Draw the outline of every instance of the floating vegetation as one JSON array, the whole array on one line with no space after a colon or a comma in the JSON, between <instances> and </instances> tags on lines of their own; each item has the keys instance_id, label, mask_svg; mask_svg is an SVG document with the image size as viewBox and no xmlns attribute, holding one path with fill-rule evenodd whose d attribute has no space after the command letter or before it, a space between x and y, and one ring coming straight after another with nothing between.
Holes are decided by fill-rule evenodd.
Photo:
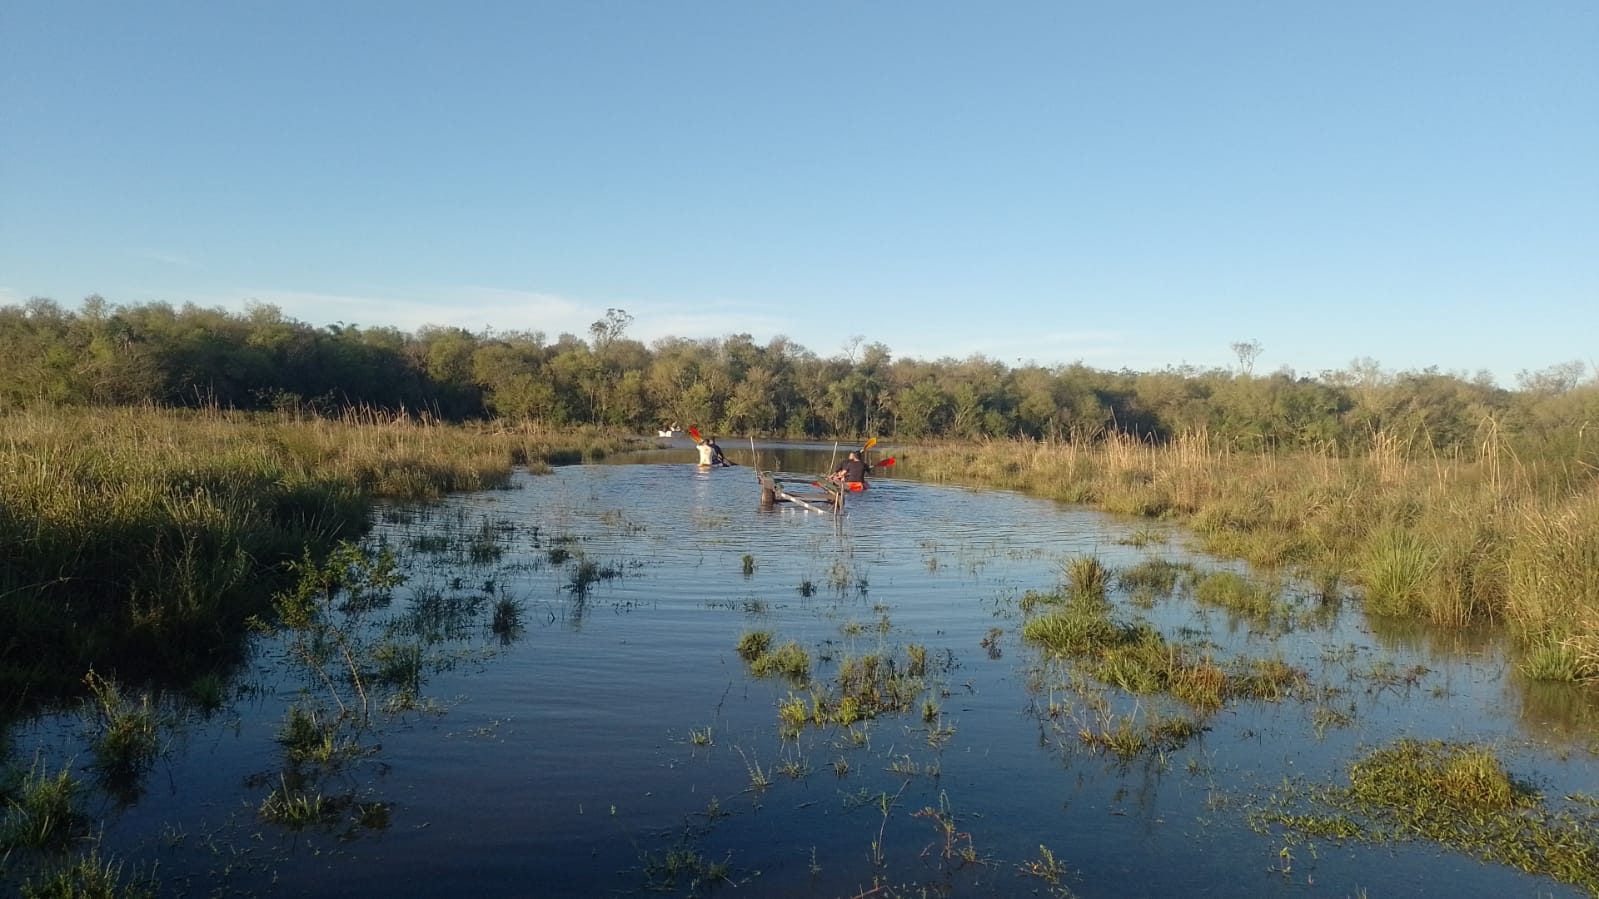
<instances>
[{"instance_id":1,"label":"floating vegetation","mask_svg":"<svg viewBox=\"0 0 1599 899\"><path fill-rule=\"evenodd\" d=\"M1140 595L1155 598L1168 597L1175 593L1182 581L1193 576L1195 572L1194 564L1186 562L1174 562L1164 559L1150 559L1118 572L1116 578L1117 588L1132 594L1136 600Z\"/></svg>"},{"instance_id":2,"label":"floating vegetation","mask_svg":"<svg viewBox=\"0 0 1599 899\"><path fill-rule=\"evenodd\" d=\"M1269 588L1233 571L1214 571L1198 577L1193 586L1193 597L1202 604L1223 608L1246 617L1255 622L1264 624L1276 617L1285 617L1285 609L1277 601L1280 590Z\"/></svg>"},{"instance_id":3,"label":"floating vegetation","mask_svg":"<svg viewBox=\"0 0 1599 899\"><path fill-rule=\"evenodd\" d=\"M742 573L745 578L749 578L753 575L756 568L756 561L754 556L750 554L745 554L742 558Z\"/></svg>"},{"instance_id":4,"label":"floating vegetation","mask_svg":"<svg viewBox=\"0 0 1599 899\"><path fill-rule=\"evenodd\" d=\"M1121 544L1141 548L1157 544L1165 544L1169 538L1163 531L1150 527L1142 527L1117 540Z\"/></svg>"},{"instance_id":5,"label":"floating vegetation","mask_svg":"<svg viewBox=\"0 0 1599 899\"><path fill-rule=\"evenodd\" d=\"M1070 560L1066 566L1065 579L1068 590L1072 596L1103 600L1109 583L1110 573L1096 556L1079 556Z\"/></svg>"},{"instance_id":6,"label":"floating vegetation","mask_svg":"<svg viewBox=\"0 0 1599 899\"><path fill-rule=\"evenodd\" d=\"M610 563L602 564L579 555L578 561L569 574L567 589L580 599L586 598L596 583L613 579L621 576L623 572L621 565Z\"/></svg>"},{"instance_id":7,"label":"floating vegetation","mask_svg":"<svg viewBox=\"0 0 1599 899\"><path fill-rule=\"evenodd\" d=\"M87 707L92 729L91 744L96 766L102 773L117 778L137 778L152 766L160 750L159 722L152 698L148 693L142 693L136 698L127 696L114 680L101 676L92 669L83 678L91 698Z\"/></svg>"},{"instance_id":8,"label":"floating vegetation","mask_svg":"<svg viewBox=\"0 0 1599 899\"><path fill-rule=\"evenodd\" d=\"M1124 623L1114 619L1108 604L1090 595L1073 593L1069 597L1039 593L1034 605L1048 606L1050 610L1025 621L1022 637L1059 656L1075 659L1096 679L1135 695L1167 693L1201 710L1218 709L1227 699L1242 698L1277 701L1308 685L1308 673L1277 659L1243 659L1219 666L1208 653L1170 642L1146 622Z\"/></svg>"},{"instance_id":9,"label":"floating vegetation","mask_svg":"<svg viewBox=\"0 0 1599 899\"><path fill-rule=\"evenodd\" d=\"M523 603L510 597L500 597L494 604L490 627L492 633L503 640L513 639L522 631L525 608Z\"/></svg>"},{"instance_id":10,"label":"floating vegetation","mask_svg":"<svg viewBox=\"0 0 1599 899\"><path fill-rule=\"evenodd\" d=\"M1135 715L1110 716L1097 726L1085 725L1079 728L1078 737L1084 746L1113 754L1125 762L1148 751L1168 752L1182 747L1205 729L1196 722L1186 718L1149 715L1140 723Z\"/></svg>"},{"instance_id":11,"label":"floating vegetation","mask_svg":"<svg viewBox=\"0 0 1599 899\"><path fill-rule=\"evenodd\" d=\"M761 653L750 660L751 672L758 676L782 675L800 683L809 678L812 665L810 654L795 641L790 641L777 647Z\"/></svg>"},{"instance_id":12,"label":"floating vegetation","mask_svg":"<svg viewBox=\"0 0 1599 899\"><path fill-rule=\"evenodd\" d=\"M1470 744L1404 739L1373 751L1350 765L1348 786L1315 786L1277 797L1277 807L1252 818L1257 827L1273 823L1307 835L1378 842L1425 840L1490 861L1599 892L1599 811L1579 801L1557 809L1531 784L1513 776L1491 750Z\"/></svg>"},{"instance_id":13,"label":"floating vegetation","mask_svg":"<svg viewBox=\"0 0 1599 899\"><path fill-rule=\"evenodd\" d=\"M21 895L33 899L152 899L160 893L160 884L153 874L142 874L137 867L124 877L124 862L111 858L103 858L95 846L85 855L44 874L29 878L22 886Z\"/></svg>"},{"instance_id":14,"label":"floating vegetation","mask_svg":"<svg viewBox=\"0 0 1599 899\"><path fill-rule=\"evenodd\" d=\"M6 798L0 824L0 862L7 851L20 848L59 850L86 834L89 822L78 805L82 786L72 775L70 767L66 766L53 775L45 771L42 759L36 758L33 766L14 789L0 793L0 798Z\"/></svg>"}]
</instances>

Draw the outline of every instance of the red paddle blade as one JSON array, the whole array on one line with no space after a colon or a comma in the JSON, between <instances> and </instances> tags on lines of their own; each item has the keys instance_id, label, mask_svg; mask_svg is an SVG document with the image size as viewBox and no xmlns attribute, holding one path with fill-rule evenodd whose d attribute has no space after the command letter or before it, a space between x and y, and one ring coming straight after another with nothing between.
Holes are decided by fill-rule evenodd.
<instances>
[{"instance_id":1,"label":"red paddle blade","mask_svg":"<svg viewBox=\"0 0 1599 899\"><path fill-rule=\"evenodd\" d=\"M697 442L702 442L701 436L696 426L690 426L688 430L693 439Z\"/></svg>"},{"instance_id":2,"label":"red paddle blade","mask_svg":"<svg viewBox=\"0 0 1599 899\"><path fill-rule=\"evenodd\" d=\"M873 464L873 467L888 467L892 466L896 463L896 459L890 456L889 458L881 460Z\"/></svg>"}]
</instances>

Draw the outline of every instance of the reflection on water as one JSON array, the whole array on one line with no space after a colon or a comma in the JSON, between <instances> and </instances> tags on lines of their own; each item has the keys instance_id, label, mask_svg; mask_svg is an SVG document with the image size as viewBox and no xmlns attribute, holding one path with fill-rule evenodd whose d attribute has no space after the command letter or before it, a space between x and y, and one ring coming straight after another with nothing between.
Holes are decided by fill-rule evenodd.
<instances>
[{"instance_id":1,"label":"reflection on water","mask_svg":"<svg viewBox=\"0 0 1599 899\"><path fill-rule=\"evenodd\" d=\"M1085 728L1112 734L1122 715L1194 714L1177 703L1088 684L1076 666L1046 659L1020 637L1028 591L1054 589L1071 559L1089 554L1119 572L1156 557L1242 572L1169 543L1134 547L1133 532L1149 527L1053 502L882 477L839 518L789 508L760 512L754 466L805 474L828 470L832 447L724 444L738 467L699 472L688 440L669 448L515 480L511 489L453 498L439 506L390 510L372 539L400 552L408 579L389 609L420 695L373 727L359 759L315 768L322 790L370 812L374 826L348 813L337 826L290 829L260 821L259 808L287 769L280 737L287 706L314 685L286 674L270 641L224 717L186 724L161 767L161 784L107 822L105 847L136 857L157 857L170 880L272 895L499 895L706 894L716 887L759 896L956 895L1276 895L1301 889L1330 895L1567 894L1566 886L1436 851L1321 843L1283 871L1284 836L1251 828L1247 809L1285 779L1338 780L1362 750L1403 736L1487 742L1557 795L1595 781L1592 755L1558 751L1594 740L1592 697L1520 684L1493 636L1362 622L1356 606L1300 594L1266 619L1195 601L1183 588L1138 600L1111 585L1115 613L1225 661L1256 660L1302 670L1311 686L1280 701L1237 701L1195 718L1201 730L1153 750L1118 755L1077 736ZM900 675L918 650L929 660L906 712L816 724L841 671L876 656ZM734 648L752 630L804 648L814 669L810 684L755 675ZM42 722L26 739L64 757L80 745L70 723ZM783 738L779 714L798 703L809 716Z\"/></svg>"}]
</instances>

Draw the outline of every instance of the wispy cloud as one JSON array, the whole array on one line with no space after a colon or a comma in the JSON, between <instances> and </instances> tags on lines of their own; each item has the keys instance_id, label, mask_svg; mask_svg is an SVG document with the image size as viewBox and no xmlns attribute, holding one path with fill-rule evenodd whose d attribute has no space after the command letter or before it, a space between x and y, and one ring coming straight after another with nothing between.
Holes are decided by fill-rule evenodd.
<instances>
[{"instance_id":1,"label":"wispy cloud","mask_svg":"<svg viewBox=\"0 0 1599 899\"><path fill-rule=\"evenodd\" d=\"M136 258L149 260L172 266L194 269L199 269L203 267L201 263L186 255L158 250L144 249L136 249L130 254Z\"/></svg>"}]
</instances>

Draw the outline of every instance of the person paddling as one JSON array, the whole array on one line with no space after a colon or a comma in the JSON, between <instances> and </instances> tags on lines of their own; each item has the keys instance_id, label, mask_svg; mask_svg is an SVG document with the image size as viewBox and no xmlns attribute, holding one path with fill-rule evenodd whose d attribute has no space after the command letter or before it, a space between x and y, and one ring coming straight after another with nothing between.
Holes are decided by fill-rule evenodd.
<instances>
[{"instance_id":1,"label":"person paddling","mask_svg":"<svg viewBox=\"0 0 1599 899\"><path fill-rule=\"evenodd\" d=\"M865 476L871 467L863 460L860 451L850 451L848 456L839 469L830 476L831 480L844 484L852 491L864 490L867 486Z\"/></svg>"},{"instance_id":2,"label":"person paddling","mask_svg":"<svg viewBox=\"0 0 1599 899\"><path fill-rule=\"evenodd\" d=\"M699 457L699 467L704 468L728 466L732 464L724 455L719 445L715 441L713 436L700 442L697 446Z\"/></svg>"}]
</instances>

